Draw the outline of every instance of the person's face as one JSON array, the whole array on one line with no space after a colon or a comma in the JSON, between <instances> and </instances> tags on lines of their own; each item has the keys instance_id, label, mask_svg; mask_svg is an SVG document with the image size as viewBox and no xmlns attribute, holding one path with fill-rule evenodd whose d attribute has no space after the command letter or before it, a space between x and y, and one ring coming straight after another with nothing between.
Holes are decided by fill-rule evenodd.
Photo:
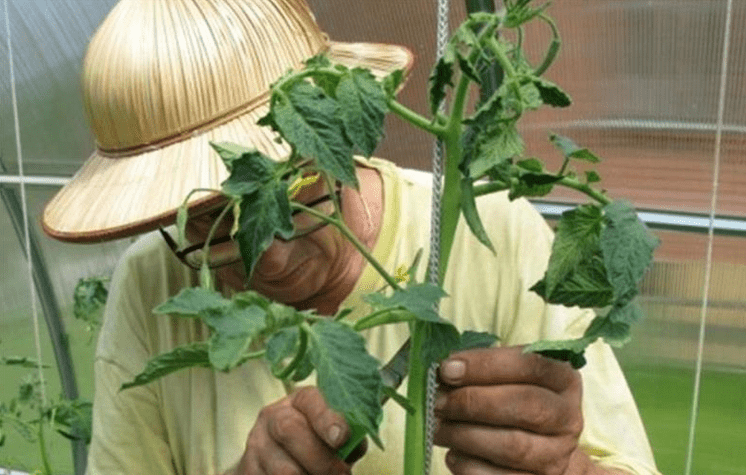
<instances>
[{"instance_id":1,"label":"person's face","mask_svg":"<svg viewBox=\"0 0 746 475\"><path fill-rule=\"evenodd\" d=\"M335 308L327 307L326 303L334 300L335 293L340 292L353 273L358 272L362 257L334 226L325 226L299 238L287 241L275 240L257 262L249 287L267 297L301 309L315 308L322 312L335 312ZM352 231L365 243L372 245L378 233L370 218L370 211L365 207L358 191L343 187L341 198L343 218ZM230 241L214 247L211 253L211 264L214 260L232 261L237 263L216 270L219 279L233 289L244 288L245 276L236 241ZM200 242L206 238L217 212L212 212L190 219L187 225L187 238L192 242ZM310 203L330 193L321 179L311 184L303 187L294 198L298 203ZM213 236L222 236L229 234L232 224L232 219L224 219ZM308 216L298 215L294 219L302 226L307 224Z\"/></svg>"}]
</instances>

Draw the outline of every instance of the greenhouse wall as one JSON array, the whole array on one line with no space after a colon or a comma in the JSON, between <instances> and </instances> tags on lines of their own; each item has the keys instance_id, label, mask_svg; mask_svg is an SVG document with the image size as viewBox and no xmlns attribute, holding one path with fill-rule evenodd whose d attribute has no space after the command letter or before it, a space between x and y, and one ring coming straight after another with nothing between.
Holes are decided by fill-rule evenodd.
<instances>
[{"instance_id":1,"label":"greenhouse wall","mask_svg":"<svg viewBox=\"0 0 746 475\"><path fill-rule=\"evenodd\" d=\"M575 104L567 110L545 110L528 118L521 128L530 153L558 165L561 159L546 138L551 130L568 136L605 159L597 168L609 195L628 199L641 210L656 214L647 224L663 240L639 297L647 317L635 330L632 342L617 352L639 406L660 469L664 474L746 475L746 267L746 0L561 0L549 8L564 39L560 58L547 75L571 94ZM0 208L0 356L42 357L47 397L58 397L61 391L52 343L30 272L47 272L74 363L75 378L80 395L90 399L93 391L91 370L96 334L71 315L74 285L83 277L108 276L131 239L88 245L63 244L45 237L38 222L43 206L93 151L94 143L84 117L79 76L82 59L89 38L116 1L112 0L0 0L0 186L20 199L22 213L41 250L43 268L30 269L25 236L16 233L8 204ZM407 45L416 55L416 64L401 95L403 102L418 112L427 113L425 86L435 52L435 2L420 0L308 0L322 27L335 40L392 42ZM429 169L433 145L430 139L390 117L385 140L375 154L407 167ZM0 449L0 466L32 472L41 463L37 446L14 433L6 424L7 441ZM32 369L0 366L0 404L13 399ZM74 473L70 442L51 432L47 437L56 474ZM553 222L552 206L575 203L581 198L567 191L535 203ZM464 1L451 0L451 25L456 25L465 15ZM549 40L549 32L540 29L530 49L538 56Z\"/></svg>"}]
</instances>

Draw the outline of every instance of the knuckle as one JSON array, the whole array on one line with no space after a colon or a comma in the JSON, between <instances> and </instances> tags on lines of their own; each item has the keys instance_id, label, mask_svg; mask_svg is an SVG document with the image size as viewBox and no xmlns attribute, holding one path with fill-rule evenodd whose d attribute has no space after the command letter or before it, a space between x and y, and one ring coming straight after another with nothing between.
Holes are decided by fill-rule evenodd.
<instances>
[{"instance_id":1,"label":"knuckle","mask_svg":"<svg viewBox=\"0 0 746 475\"><path fill-rule=\"evenodd\" d=\"M283 413L272 419L268 425L269 431L272 438L282 445L285 445L300 433L303 432L299 430L305 422L304 418L295 412L293 411L283 411Z\"/></svg>"},{"instance_id":2,"label":"knuckle","mask_svg":"<svg viewBox=\"0 0 746 475\"><path fill-rule=\"evenodd\" d=\"M525 467L530 466L532 461L531 457L532 453L532 448L528 438L524 437L521 431L509 431L505 439L506 453L511 454L510 457L516 467Z\"/></svg>"},{"instance_id":3,"label":"knuckle","mask_svg":"<svg viewBox=\"0 0 746 475\"><path fill-rule=\"evenodd\" d=\"M304 475L300 468L296 465L286 460L282 460L274 464L269 472L274 475Z\"/></svg>"}]
</instances>

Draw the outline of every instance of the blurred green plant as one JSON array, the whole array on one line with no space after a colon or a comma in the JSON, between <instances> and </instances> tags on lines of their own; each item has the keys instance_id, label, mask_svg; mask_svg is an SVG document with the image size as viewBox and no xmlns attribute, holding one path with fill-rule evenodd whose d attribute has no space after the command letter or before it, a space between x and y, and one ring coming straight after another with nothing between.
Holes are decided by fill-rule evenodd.
<instances>
[{"instance_id":1,"label":"blurred green plant","mask_svg":"<svg viewBox=\"0 0 746 475\"><path fill-rule=\"evenodd\" d=\"M24 376L19 384L16 396L7 401L0 402L0 447L4 446L8 435L8 430L30 443L36 443L40 452L42 467L38 470L45 475L52 475L49 453L45 433L48 428L69 440L83 440L87 445L91 438L91 425L92 403L84 399L71 400L61 397L54 400L44 400L42 388L43 383L38 373L34 371ZM0 356L0 366L22 368L37 370L39 366L38 362L31 358L19 356ZM49 368L45 364L42 369Z\"/></svg>"}]
</instances>

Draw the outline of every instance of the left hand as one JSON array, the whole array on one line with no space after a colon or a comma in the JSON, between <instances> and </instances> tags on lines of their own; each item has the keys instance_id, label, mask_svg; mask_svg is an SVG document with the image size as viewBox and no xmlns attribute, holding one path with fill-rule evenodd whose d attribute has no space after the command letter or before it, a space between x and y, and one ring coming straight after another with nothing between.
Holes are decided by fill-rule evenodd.
<instances>
[{"instance_id":1,"label":"left hand","mask_svg":"<svg viewBox=\"0 0 746 475\"><path fill-rule=\"evenodd\" d=\"M579 448L578 442L583 426L581 407L582 385L580 374L568 364L530 353L524 354L521 347L472 350L456 353L443 362L440 369L441 390L435 405L439 424L435 439L435 445L451 448L445 459L451 471L457 475L509 474L568 475L602 473Z\"/></svg>"}]
</instances>

